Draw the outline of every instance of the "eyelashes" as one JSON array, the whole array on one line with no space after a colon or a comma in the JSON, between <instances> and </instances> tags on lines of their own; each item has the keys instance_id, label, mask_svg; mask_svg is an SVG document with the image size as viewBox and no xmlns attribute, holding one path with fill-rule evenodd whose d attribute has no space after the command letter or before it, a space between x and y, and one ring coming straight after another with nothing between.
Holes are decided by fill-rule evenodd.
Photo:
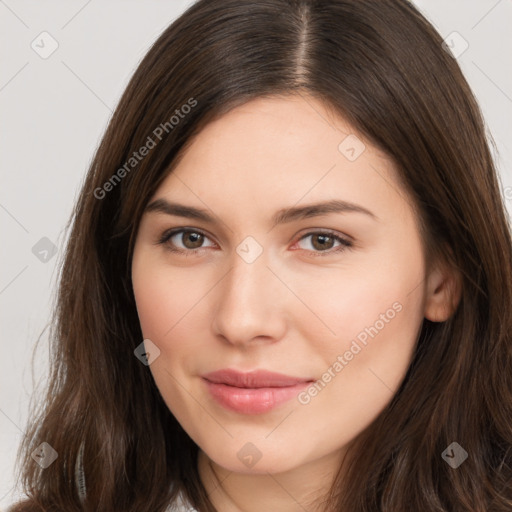
<instances>
[{"instance_id":1,"label":"eyelashes","mask_svg":"<svg viewBox=\"0 0 512 512\"><path fill-rule=\"evenodd\" d=\"M160 237L156 243L164 246L166 250L186 257L200 254L209 247L215 247L215 242L205 246L201 245L206 241L212 242L208 235L200 229L194 228L173 228L164 232ZM311 249L301 249L311 253L314 256L326 256L342 252L353 247L353 243L341 236L329 230L317 230L310 231L301 236L294 244L294 246L300 242L309 238L319 244L321 250L316 250L315 244L310 242ZM321 247L326 245L327 240L327 245L331 242L340 244L338 246L330 247L323 249ZM176 241L173 241L174 237L180 240L182 247L177 246ZM185 240L193 246L191 248L184 245ZM184 237L191 236L187 239Z\"/></svg>"}]
</instances>

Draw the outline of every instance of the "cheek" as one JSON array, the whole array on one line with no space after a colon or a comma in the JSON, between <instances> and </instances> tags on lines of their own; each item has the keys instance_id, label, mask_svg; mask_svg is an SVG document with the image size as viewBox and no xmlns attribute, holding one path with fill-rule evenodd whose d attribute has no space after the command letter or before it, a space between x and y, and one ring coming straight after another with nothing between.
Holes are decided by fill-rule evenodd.
<instances>
[{"instance_id":1,"label":"cheek","mask_svg":"<svg viewBox=\"0 0 512 512\"><path fill-rule=\"evenodd\" d=\"M406 287L401 290L391 287L387 294L385 289L369 298L360 290L353 291L352 300L344 299L343 308L337 307L338 315L330 317L338 338L329 338L310 335L310 339L317 339L313 355L321 354L323 365L319 367L318 381L298 398L304 409L304 428L314 430L318 423L326 425L323 434L315 442L315 449L320 452L332 450L333 444L339 446L348 443L373 422L395 395L407 371L412 357L418 330L421 325L421 297L419 292L406 295L409 291Z\"/></svg>"},{"instance_id":2,"label":"cheek","mask_svg":"<svg viewBox=\"0 0 512 512\"><path fill-rule=\"evenodd\" d=\"M332 404L338 404L331 418L337 429L349 426L354 432L362 429L372 421L393 397L405 375L409 366L423 318L423 289L420 285L424 276L423 261L419 247L411 245L407 253L389 250L387 254L378 254L376 260L364 266L364 271L342 272L331 280L328 285L309 296L315 301L311 306L324 314L323 319L337 335L313 337L311 329L305 336L317 340L315 349L322 354L325 369L310 397L304 396L303 403L310 403L319 410L333 410Z\"/></svg>"},{"instance_id":3,"label":"cheek","mask_svg":"<svg viewBox=\"0 0 512 512\"><path fill-rule=\"evenodd\" d=\"M357 337L364 342L366 329L375 325L380 332L387 328L392 324L400 324L402 329L409 321L414 324L418 321L421 304L419 294L413 292L414 286L418 281L418 272L395 274L383 272L382 268L376 273L365 271L363 275L349 275L340 270L338 278L333 271L332 277L321 287L312 281L302 279L303 289L296 294L306 298L307 305L311 311L316 313L321 322L306 322L304 317L302 324L308 331L307 339L319 338L320 329L327 346L337 345L342 348L344 343Z\"/></svg>"},{"instance_id":4,"label":"cheek","mask_svg":"<svg viewBox=\"0 0 512 512\"><path fill-rule=\"evenodd\" d=\"M345 376L342 380L350 378L364 387L364 380L371 387L372 382L379 382L378 376L391 388L397 387L408 367L423 318L423 289L421 285L424 274L423 261L420 246L411 242L406 252L396 250L397 244L391 244L358 268L347 268L329 272L329 279L303 280L299 293L308 298L308 307L318 314L327 330L320 322L308 322L304 319L298 321L303 339L314 340L315 353L320 355L327 371L338 360L338 356L345 356L342 363Z\"/></svg>"},{"instance_id":5,"label":"cheek","mask_svg":"<svg viewBox=\"0 0 512 512\"><path fill-rule=\"evenodd\" d=\"M166 339L171 339L172 335L182 322L186 322L186 317L204 297L208 289L208 283L205 279L201 279L184 269L174 272L170 272L168 267L160 261L153 261L142 254L139 259L134 257L132 269L132 281L139 319L144 337L164 343Z\"/></svg>"},{"instance_id":6,"label":"cheek","mask_svg":"<svg viewBox=\"0 0 512 512\"><path fill-rule=\"evenodd\" d=\"M204 290L197 287L201 280L192 278L185 270L170 272L169 267L153 256L142 250L139 252L135 251L132 266L132 280L139 320L144 339L149 339L160 349L160 354L149 367L161 395L169 408L179 418L187 416L190 405L181 391L183 382L186 382L189 362L194 360L194 354L198 354L194 341L194 333L190 332L190 320L193 316L201 299L207 291L207 286Z\"/></svg>"},{"instance_id":7,"label":"cheek","mask_svg":"<svg viewBox=\"0 0 512 512\"><path fill-rule=\"evenodd\" d=\"M162 259L141 250L139 254L135 252L132 267L132 281L139 319L144 339L149 339L160 349L160 354L149 367L159 391L170 410L180 419L185 419L189 413L190 404L187 399L187 395L183 393L183 384L187 382L191 375L197 373L198 354L203 354L209 318L204 312L207 295L215 282L210 275L204 275L196 269L184 268L171 268Z\"/></svg>"}]
</instances>

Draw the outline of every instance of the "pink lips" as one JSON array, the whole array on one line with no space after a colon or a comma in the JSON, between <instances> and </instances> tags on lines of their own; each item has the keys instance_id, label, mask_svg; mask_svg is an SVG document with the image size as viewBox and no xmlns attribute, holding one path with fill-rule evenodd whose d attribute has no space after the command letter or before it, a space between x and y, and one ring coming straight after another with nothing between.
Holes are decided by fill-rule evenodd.
<instances>
[{"instance_id":1,"label":"pink lips","mask_svg":"<svg viewBox=\"0 0 512 512\"><path fill-rule=\"evenodd\" d=\"M264 370L258 370L246 373L230 369L224 369L203 375L202 377L210 393L215 400L226 408L240 413L251 414L264 413L293 398L301 391L306 388L313 379L308 379L293 377Z\"/></svg>"}]
</instances>

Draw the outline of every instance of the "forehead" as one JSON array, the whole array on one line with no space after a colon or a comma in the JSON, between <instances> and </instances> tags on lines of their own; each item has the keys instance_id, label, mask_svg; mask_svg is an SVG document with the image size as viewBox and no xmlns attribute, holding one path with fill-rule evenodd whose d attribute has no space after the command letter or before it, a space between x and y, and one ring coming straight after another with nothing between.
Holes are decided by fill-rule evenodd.
<instances>
[{"instance_id":1,"label":"forehead","mask_svg":"<svg viewBox=\"0 0 512 512\"><path fill-rule=\"evenodd\" d=\"M236 108L205 126L196 136L183 155L178 164L160 186L154 197L166 196L173 199L187 200L202 208L227 209L231 205L235 215L242 216L247 212L263 212L297 204L333 199L343 199L371 206L375 210L401 206L397 199L404 201L404 192L400 190L392 161L357 133L341 116L335 115L320 101L311 97L294 95L287 97L258 98Z\"/></svg>"}]
</instances>

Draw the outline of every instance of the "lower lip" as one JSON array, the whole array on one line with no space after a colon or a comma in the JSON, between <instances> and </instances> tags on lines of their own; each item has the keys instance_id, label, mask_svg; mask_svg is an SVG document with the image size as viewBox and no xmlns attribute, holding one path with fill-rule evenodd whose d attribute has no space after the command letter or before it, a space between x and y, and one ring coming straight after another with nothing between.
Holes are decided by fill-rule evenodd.
<instances>
[{"instance_id":1,"label":"lower lip","mask_svg":"<svg viewBox=\"0 0 512 512\"><path fill-rule=\"evenodd\" d=\"M240 388L223 384L213 383L203 378L210 393L215 400L227 409L240 413L247 414L258 414L267 412L292 399L311 384L310 382L302 382L292 386L282 387L250 388Z\"/></svg>"}]
</instances>

